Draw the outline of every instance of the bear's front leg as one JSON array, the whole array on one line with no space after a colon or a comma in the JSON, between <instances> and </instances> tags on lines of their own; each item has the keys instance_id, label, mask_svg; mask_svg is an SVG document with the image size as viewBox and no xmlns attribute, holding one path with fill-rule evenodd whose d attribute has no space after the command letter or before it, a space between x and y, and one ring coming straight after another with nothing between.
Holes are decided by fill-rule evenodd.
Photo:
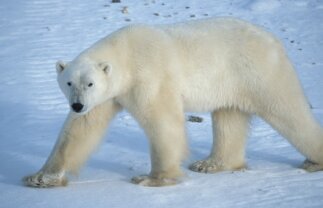
<instances>
[{"instance_id":1,"label":"bear's front leg","mask_svg":"<svg viewBox=\"0 0 323 208\"><path fill-rule=\"evenodd\" d=\"M45 188L43 187L63 186L67 185L66 173L73 172L77 172L80 167L86 160L90 154L100 141L104 133L108 123L120 109L120 106L111 101L105 103L98 106L88 113L80 116L70 113L66 121L55 146L50 156L45 164L40 171L35 174L23 178L23 183L27 186Z\"/></svg>"},{"instance_id":2,"label":"bear's front leg","mask_svg":"<svg viewBox=\"0 0 323 208\"><path fill-rule=\"evenodd\" d=\"M150 143L151 167L151 171L149 175L139 176L132 178L133 183L145 186L164 186L173 185L178 182L177 178L183 175L180 166L187 153L187 147L185 135L184 118L184 114L181 106L172 101L171 97L168 97L167 102L158 102L150 103L150 105L136 111L135 111L134 115L138 120L145 131Z\"/></svg>"}]
</instances>

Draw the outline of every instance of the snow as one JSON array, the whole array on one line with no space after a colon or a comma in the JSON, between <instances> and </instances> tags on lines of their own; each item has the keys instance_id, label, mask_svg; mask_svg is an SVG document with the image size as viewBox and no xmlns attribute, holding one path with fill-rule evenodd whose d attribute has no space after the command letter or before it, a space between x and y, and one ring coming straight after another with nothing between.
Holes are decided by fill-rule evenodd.
<instances>
[{"instance_id":1,"label":"snow","mask_svg":"<svg viewBox=\"0 0 323 208\"><path fill-rule=\"evenodd\" d=\"M323 2L316 0L288 0L284 1L274 0L265 1L259 0L196 1L148 0L137 1L123 0L119 4L106 0L90 1L80 0L28 0L16 0L14 1L2 1L0 5L0 110L0 207L40 207L149 207L153 208L162 207L302 207L323 207L323 172L308 173L298 168L304 159L291 145L269 126L257 117L253 120L247 148L248 169L244 171L230 172L222 172L215 174L201 174L188 171L187 166L193 161L206 157L210 149L212 140L210 117L206 114L197 114L205 120L201 123L187 123L191 154L183 166L186 175L177 186L154 188L133 185L129 181L132 176L148 173L150 167L148 146L143 132L131 116L125 112L120 113L111 125L104 141L77 177L73 177L68 187L48 189L36 189L24 187L20 181L23 176L35 172L43 165L55 142L68 110L68 106L56 83L55 62L59 59L70 60L95 41L109 33L125 25L133 23L168 23L214 16L235 16L260 25L277 35L283 42L296 68L316 118L323 124ZM128 13L121 13L125 6Z\"/></svg>"}]
</instances>

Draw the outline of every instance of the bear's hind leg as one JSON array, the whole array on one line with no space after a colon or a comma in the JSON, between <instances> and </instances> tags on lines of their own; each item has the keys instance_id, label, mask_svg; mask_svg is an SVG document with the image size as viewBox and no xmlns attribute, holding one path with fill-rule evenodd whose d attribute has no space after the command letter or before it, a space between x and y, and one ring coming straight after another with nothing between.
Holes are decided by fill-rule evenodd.
<instances>
[{"instance_id":1,"label":"bear's hind leg","mask_svg":"<svg viewBox=\"0 0 323 208\"><path fill-rule=\"evenodd\" d=\"M100 141L103 134L104 133L108 123L120 108L119 105L109 101L95 108L87 114L77 117L75 117L70 114L67 119L54 148L50 156L45 164L40 171L32 175L24 177L23 181L26 186L37 187L43 187L64 186L68 183L65 174L69 172L76 172L85 161L94 148L95 148Z\"/></svg>"},{"instance_id":2,"label":"bear's hind leg","mask_svg":"<svg viewBox=\"0 0 323 208\"><path fill-rule=\"evenodd\" d=\"M236 170L241 169L245 167L245 143L248 132L248 127L250 115L235 109L221 109L216 111L212 114L213 128L213 144L212 151L210 155L207 159L195 162L189 168L194 171L198 172L209 173L213 173L224 170Z\"/></svg>"},{"instance_id":3,"label":"bear's hind leg","mask_svg":"<svg viewBox=\"0 0 323 208\"><path fill-rule=\"evenodd\" d=\"M290 143L294 145L307 159L304 163L302 167L309 171L315 171L323 169L323 129L318 123L312 115L310 111L309 106L304 102L302 97L295 96L293 97L289 97L289 100L283 103L279 103L277 100L275 107L267 108L269 110L259 115L262 117L274 128L281 133L284 137L288 139Z\"/></svg>"}]
</instances>

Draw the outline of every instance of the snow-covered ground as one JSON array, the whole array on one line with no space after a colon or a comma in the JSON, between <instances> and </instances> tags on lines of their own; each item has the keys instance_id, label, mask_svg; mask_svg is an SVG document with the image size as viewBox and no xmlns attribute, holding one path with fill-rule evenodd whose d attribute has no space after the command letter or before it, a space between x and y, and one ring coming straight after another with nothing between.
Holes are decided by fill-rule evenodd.
<instances>
[{"instance_id":1,"label":"snow-covered ground","mask_svg":"<svg viewBox=\"0 0 323 208\"><path fill-rule=\"evenodd\" d=\"M68 106L56 83L55 62L59 59L70 60L95 41L122 26L133 23L166 23L217 16L235 16L263 26L277 35L283 41L296 68L315 115L323 126L323 2L319 0L234 0L221 1L203 0L196 1L178 0L145 0L139 1L121 0L121 3L113 3L109 0L88 1L84 0L14 0L10 1L0 0L0 172L0 207L8 208L15 207L85 207L152 207L269 207L323 207L323 172L308 173L298 168L304 159L291 145L269 126L256 117L253 121L247 151L248 170L239 172L223 172L211 175L194 173L187 169L188 164L207 155L210 149L212 139L210 117L206 114L197 114L205 119L202 123L187 123L187 127L191 153L184 165L186 175L180 184L170 187L152 188L133 185L128 181L132 176L147 173L150 165L147 141L143 132L131 116L125 112L118 115L112 124L102 144L83 169L78 177L72 178L68 187L49 189L33 189L22 186L21 177L37 171L45 161L53 146L68 111Z\"/></svg>"}]
</instances>

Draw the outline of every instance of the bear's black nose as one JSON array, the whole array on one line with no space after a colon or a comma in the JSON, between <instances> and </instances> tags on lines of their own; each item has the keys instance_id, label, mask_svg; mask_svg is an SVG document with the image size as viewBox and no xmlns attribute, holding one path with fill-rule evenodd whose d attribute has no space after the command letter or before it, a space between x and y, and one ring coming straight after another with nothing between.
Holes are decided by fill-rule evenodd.
<instances>
[{"instance_id":1,"label":"bear's black nose","mask_svg":"<svg viewBox=\"0 0 323 208\"><path fill-rule=\"evenodd\" d=\"M72 107L72 108L75 112L79 112L83 109L84 105L80 103L73 103L71 107Z\"/></svg>"}]
</instances>

